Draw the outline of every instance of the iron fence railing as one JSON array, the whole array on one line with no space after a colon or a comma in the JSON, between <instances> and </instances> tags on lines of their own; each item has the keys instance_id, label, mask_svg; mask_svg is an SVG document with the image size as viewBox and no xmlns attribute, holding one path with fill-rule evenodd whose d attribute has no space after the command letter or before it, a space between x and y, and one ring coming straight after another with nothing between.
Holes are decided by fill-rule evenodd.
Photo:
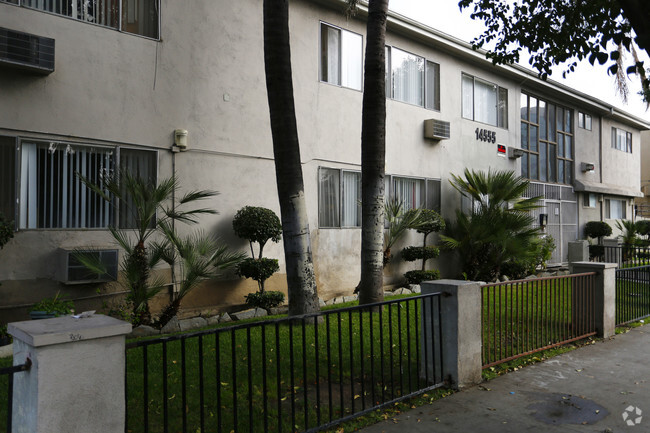
<instances>
[{"instance_id":1,"label":"iron fence railing","mask_svg":"<svg viewBox=\"0 0 650 433\"><path fill-rule=\"evenodd\" d=\"M127 432L278 432L317 431L442 385L440 294L432 294L374 304L320 312L313 315L243 324L222 328L128 343L126 381Z\"/></svg>"},{"instance_id":2,"label":"iron fence railing","mask_svg":"<svg viewBox=\"0 0 650 433\"><path fill-rule=\"evenodd\" d=\"M636 267L616 269L616 324L621 325L640 320L650 316L650 266L640 266Z\"/></svg>"},{"instance_id":3,"label":"iron fence railing","mask_svg":"<svg viewBox=\"0 0 650 433\"><path fill-rule=\"evenodd\" d=\"M484 368L583 338L595 334L595 315L594 292L595 273L585 273L565 276L513 281L482 285L482 322L483 364Z\"/></svg>"},{"instance_id":4,"label":"iron fence railing","mask_svg":"<svg viewBox=\"0 0 650 433\"><path fill-rule=\"evenodd\" d=\"M6 421L6 433L12 433L13 404L13 392L14 374L21 372L30 370L32 363L31 359L27 357L25 363L9 367L0 368L0 379L5 375L7 380Z\"/></svg>"},{"instance_id":5,"label":"iron fence railing","mask_svg":"<svg viewBox=\"0 0 650 433\"><path fill-rule=\"evenodd\" d=\"M590 260L600 262L617 263L619 268L643 266L650 264L650 247L641 247L629 245L612 246L606 245L590 245L589 250Z\"/></svg>"}]
</instances>

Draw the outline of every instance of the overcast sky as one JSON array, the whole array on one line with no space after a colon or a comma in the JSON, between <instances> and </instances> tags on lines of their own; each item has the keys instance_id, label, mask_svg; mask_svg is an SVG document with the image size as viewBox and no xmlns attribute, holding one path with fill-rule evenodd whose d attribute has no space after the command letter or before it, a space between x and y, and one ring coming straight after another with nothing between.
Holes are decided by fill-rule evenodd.
<instances>
[{"instance_id":1,"label":"overcast sky","mask_svg":"<svg viewBox=\"0 0 650 433\"><path fill-rule=\"evenodd\" d=\"M483 32L484 27L482 21L475 21L470 18L471 9L466 9L461 13L458 7L458 0L389 0L390 9L398 13L468 42ZM603 66L597 64L593 68L587 61L583 61L574 72L568 75L566 79L561 78L562 67L557 68L550 78L609 103L646 121L650 121L650 111L646 111L640 96L636 94L640 89L639 81L637 76L631 75L628 84L630 91L627 104L623 103L621 97L616 95L614 80L607 72L608 63ZM644 54L641 58L647 66L650 62L646 53L639 51L639 55ZM529 64L525 63L521 65L530 68Z\"/></svg>"}]
</instances>

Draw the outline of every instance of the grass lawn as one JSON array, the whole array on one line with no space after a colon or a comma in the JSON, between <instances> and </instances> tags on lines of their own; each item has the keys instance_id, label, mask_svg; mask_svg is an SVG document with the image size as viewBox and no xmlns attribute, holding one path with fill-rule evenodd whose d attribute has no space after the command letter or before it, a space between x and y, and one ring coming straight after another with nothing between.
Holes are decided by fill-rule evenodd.
<instances>
[{"instance_id":1,"label":"grass lawn","mask_svg":"<svg viewBox=\"0 0 650 433\"><path fill-rule=\"evenodd\" d=\"M142 432L147 424L150 432L163 431L163 423L167 420L169 431L264 431L281 432L300 431L333 421L416 392L436 382L442 382L439 366L430 372L429 380L421 377L421 360L435 355L420 353L420 299L407 299L383 307L382 312L372 312L367 309L342 311L327 313L321 324L280 322L239 324L212 333L173 337L167 341L127 350L128 431Z\"/></svg>"}]
</instances>

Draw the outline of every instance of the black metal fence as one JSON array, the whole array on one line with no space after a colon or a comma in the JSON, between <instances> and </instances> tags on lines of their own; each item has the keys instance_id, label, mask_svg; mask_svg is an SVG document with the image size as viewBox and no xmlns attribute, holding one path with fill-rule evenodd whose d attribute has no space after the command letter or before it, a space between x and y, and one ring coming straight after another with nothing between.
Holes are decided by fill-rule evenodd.
<instances>
[{"instance_id":1,"label":"black metal fence","mask_svg":"<svg viewBox=\"0 0 650 433\"><path fill-rule=\"evenodd\" d=\"M598 262L617 263L619 268L643 266L650 264L650 247L640 247L629 245L612 246L598 245L590 245L589 250L590 260Z\"/></svg>"},{"instance_id":2,"label":"black metal fence","mask_svg":"<svg viewBox=\"0 0 650 433\"><path fill-rule=\"evenodd\" d=\"M482 285L482 321L483 367L488 367L596 334L595 323L595 273L584 273L565 276L513 281Z\"/></svg>"},{"instance_id":3,"label":"black metal fence","mask_svg":"<svg viewBox=\"0 0 650 433\"><path fill-rule=\"evenodd\" d=\"M360 415L443 385L441 339L440 294L431 294L374 304L327 311L298 318L262 321L127 344L126 400L127 420L125 432L275 432L318 431Z\"/></svg>"},{"instance_id":4,"label":"black metal fence","mask_svg":"<svg viewBox=\"0 0 650 433\"><path fill-rule=\"evenodd\" d=\"M29 370L32 364L31 359L27 358L26 363L9 367L0 368L0 378L5 376L7 380L6 421L6 428L5 432L9 433L12 432L12 419L13 413L12 409L13 403L13 392L14 374Z\"/></svg>"},{"instance_id":5,"label":"black metal fence","mask_svg":"<svg viewBox=\"0 0 650 433\"><path fill-rule=\"evenodd\" d=\"M622 325L631 322L640 320L650 316L650 266L638 266L619 269L616 270L616 325Z\"/></svg>"}]
</instances>

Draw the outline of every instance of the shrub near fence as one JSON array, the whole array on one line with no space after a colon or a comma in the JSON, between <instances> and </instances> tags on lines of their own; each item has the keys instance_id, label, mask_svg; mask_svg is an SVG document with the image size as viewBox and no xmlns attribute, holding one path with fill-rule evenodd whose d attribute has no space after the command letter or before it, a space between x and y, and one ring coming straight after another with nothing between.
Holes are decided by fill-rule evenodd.
<instances>
[{"instance_id":1,"label":"shrub near fence","mask_svg":"<svg viewBox=\"0 0 650 433\"><path fill-rule=\"evenodd\" d=\"M595 273L585 273L566 276L514 281L483 285L482 290L482 315L483 367L486 368L497 364L596 334L595 324L594 281Z\"/></svg>"},{"instance_id":2,"label":"shrub near fence","mask_svg":"<svg viewBox=\"0 0 650 433\"><path fill-rule=\"evenodd\" d=\"M251 323L127 344L127 432L183 431L188 432L279 432L314 431L442 385L441 355L438 344L422 351L420 341L440 329L439 293L364 306L328 311L298 319L284 319ZM435 325L421 327L422 302L435 316ZM423 368L426 363L437 365L432 369Z\"/></svg>"}]
</instances>

